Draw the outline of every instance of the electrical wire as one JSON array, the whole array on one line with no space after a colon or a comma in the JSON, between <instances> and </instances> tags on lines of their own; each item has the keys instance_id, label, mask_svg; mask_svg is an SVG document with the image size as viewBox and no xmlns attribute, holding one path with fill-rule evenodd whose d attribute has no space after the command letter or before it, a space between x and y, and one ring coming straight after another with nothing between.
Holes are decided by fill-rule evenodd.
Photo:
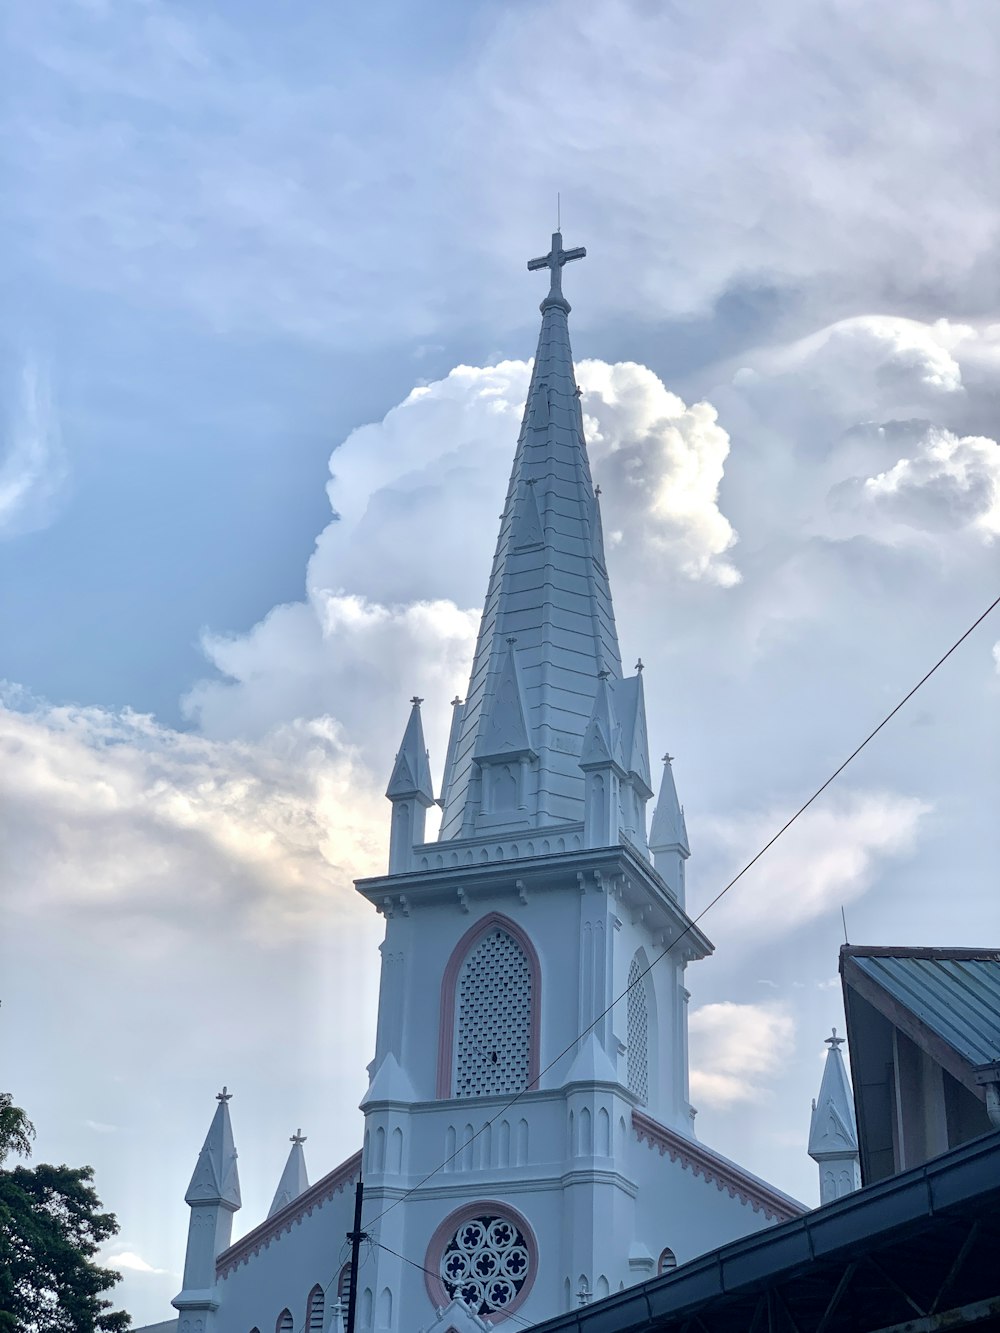
<instances>
[{"instance_id":1,"label":"electrical wire","mask_svg":"<svg viewBox=\"0 0 1000 1333\"><path fill-rule=\"evenodd\" d=\"M689 923L672 942L657 955L607 1007L477 1131L434 1168L380 1212L368 1224L369 1229L417 1191L442 1170L539 1083L540 1079L571 1052L648 974L660 962L675 948L812 805L993 611L1000 603L999 595L967 628L826 779L816 789Z\"/></svg>"}]
</instances>

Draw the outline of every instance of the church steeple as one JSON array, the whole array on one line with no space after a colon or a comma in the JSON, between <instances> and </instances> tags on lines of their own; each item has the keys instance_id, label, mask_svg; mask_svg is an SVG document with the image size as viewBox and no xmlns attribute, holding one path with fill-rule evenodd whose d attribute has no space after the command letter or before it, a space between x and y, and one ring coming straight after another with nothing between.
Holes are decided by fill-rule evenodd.
<instances>
[{"instance_id":1,"label":"church steeple","mask_svg":"<svg viewBox=\"0 0 1000 1333\"><path fill-rule=\"evenodd\" d=\"M585 256L584 248L565 250L556 231L548 255L529 261L529 269L549 269L551 288L541 303L542 323L464 708L444 794L441 840L583 821L585 776L578 765L601 671L620 680L622 668L596 500L589 466L567 322L570 305L562 293L561 274L565 263ZM503 697L511 694L513 679L523 718L523 736L501 773L490 732ZM502 705L509 720L517 713L510 699Z\"/></svg>"}]
</instances>

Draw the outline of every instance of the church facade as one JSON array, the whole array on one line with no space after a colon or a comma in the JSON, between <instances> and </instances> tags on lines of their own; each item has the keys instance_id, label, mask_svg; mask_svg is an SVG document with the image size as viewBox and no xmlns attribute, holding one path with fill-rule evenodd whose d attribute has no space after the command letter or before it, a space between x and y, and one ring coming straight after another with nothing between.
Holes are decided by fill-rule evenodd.
<instances>
[{"instance_id":1,"label":"church facade","mask_svg":"<svg viewBox=\"0 0 1000 1333\"><path fill-rule=\"evenodd\" d=\"M549 255L528 265L549 271L550 284L466 698L455 701L441 790L434 795L418 700L414 699L387 789L391 812L388 874L358 881L357 889L385 919L376 1049L370 1068L361 1151L309 1186L297 1134L269 1218L230 1245L239 1189L227 1094L222 1094L186 1197L192 1212L183 1289L174 1300L179 1333L288 1333L343 1327L347 1270L338 1263L353 1216L355 1183L363 1175L365 1244L358 1285L357 1328L364 1333L483 1330L503 1323L522 1328L637 1282L747 1233L800 1214L801 1206L696 1140L688 1087L686 970L713 947L685 911L686 828L667 758L650 826L646 806L653 797L641 667L623 672L603 543L599 497L591 478L561 282L563 264L585 252L564 250L557 232ZM441 806L440 834L425 841L426 811Z\"/></svg>"}]
</instances>

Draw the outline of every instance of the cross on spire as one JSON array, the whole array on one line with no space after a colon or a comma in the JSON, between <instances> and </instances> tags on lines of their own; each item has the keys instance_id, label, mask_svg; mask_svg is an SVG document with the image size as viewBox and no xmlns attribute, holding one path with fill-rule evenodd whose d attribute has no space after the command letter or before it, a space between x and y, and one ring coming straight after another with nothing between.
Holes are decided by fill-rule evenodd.
<instances>
[{"instance_id":1,"label":"cross on spire","mask_svg":"<svg viewBox=\"0 0 1000 1333\"><path fill-rule=\"evenodd\" d=\"M301 1132L301 1128L298 1128L295 1134L290 1137L290 1142L294 1144L301 1144L305 1142L307 1136L302 1136Z\"/></svg>"},{"instance_id":2,"label":"cross on spire","mask_svg":"<svg viewBox=\"0 0 1000 1333\"><path fill-rule=\"evenodd\" d=\"M837 1036L838 1035L835 1026L832 1030L832 1036L825 1039L825 1043L832 1049L836 1049L845 1042L845 1039Z\"/></svg>"},{"instance_id":3,"label":"cross on spire","mask_svg":"<svg viewBox=\"0 0 1000 1333\"><path fill-rule=\"evenodd\" d=\"M551 303L562 305L568 310L569 306L562 293L561 280L561 270L565 263L586 257L586 247L579 247L568 250L563 250L561 231L552 234L551 249L547 255L529 260L526 265L529 271L545 268L550 269L551 281L550 290L541 307L543 311Z\"/></svg>"},{"instance_id":4,"label":"cross on spire","mask_svg":"<svg viewBox=\"0 0 1000 1333\"><path fill-rule=\"evenodd\" d=\"M232 1098L232 1094L228 1092L227 1088L224 1084L222 1091L218 1094L216 1094L216 1099L222 1103L226 1103Z\"/></svg>"}]
</instances>

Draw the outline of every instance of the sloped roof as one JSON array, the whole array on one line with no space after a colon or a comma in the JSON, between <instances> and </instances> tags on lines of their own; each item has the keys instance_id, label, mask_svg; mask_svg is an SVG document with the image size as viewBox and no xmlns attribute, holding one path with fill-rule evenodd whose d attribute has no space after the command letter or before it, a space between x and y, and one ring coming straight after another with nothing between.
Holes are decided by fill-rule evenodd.
<instances>
[{"instance_id":1,"label":"sloped roof","mask_svg":"<svg viewBox=\"0 0 1000 1333\"><path fill-rule=\"evenodd\" d=\"M845 946L841 950L841 966L846 982L851 985L852 967L877 988L890 1003L877 1006L892 1020L891 1005L899 1006L973 1068L1000 1062L1000 949L912 948ZM877 996L868 988L866 998L877 1004Z\"/></svg>"},{"instance_id":2,"label":"sloped roof","mask_svg":"<svg viewBox=\"0 0 1000 1333\"><path fill-rule=\"evenodd\" d=\"M703 1333L743 1333L749 1329L823 1330L827 1333L863 1333L867 1330L944 1330L983 1320L982 1328L994 1328L1000 1283L997 1273L995 1220L1000 1206L1000 1131L966 1143L926 1164L870 1186L785 1223L764 1229L680 1265L672 1272L535 1325L535 1333L684 1333L696 1327Z\"/></svg>"}]
</instances>

